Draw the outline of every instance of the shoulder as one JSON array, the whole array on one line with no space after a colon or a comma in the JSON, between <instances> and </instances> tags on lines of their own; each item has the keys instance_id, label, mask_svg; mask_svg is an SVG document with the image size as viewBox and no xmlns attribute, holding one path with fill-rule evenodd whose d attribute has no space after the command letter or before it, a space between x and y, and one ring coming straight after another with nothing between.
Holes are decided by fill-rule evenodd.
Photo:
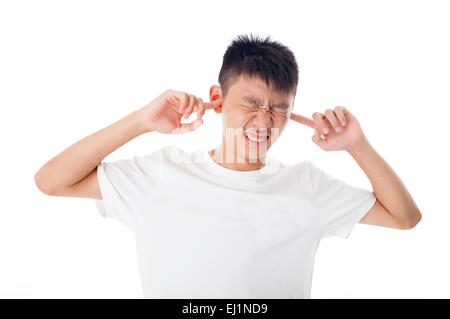
<instances>
[{"instance_id":1,"label":"shoulder","mask_svg":"<svg viewBox=\"0 0 450 319\"><path fill-rule=\"evenodd\" d=\"M180 165L192 162L194 160L194 156L197 152L189 152L182 148L178 146L174 145L167 145L157 150L157 155L160 159L160 160L166 164L179 166Z\"/></svg>"},{"instance_id":2,"label":"shoulder","mask_svg":"<svg viewBox=\"0 0 450 319\"><path fill-rule=\"evenodd\" d=\"M318 168L314 166L314 164L309 160L305 160L298 162L289 165L285 164L282 166L287 168L290 170L299 177L305 179L307 178L310 179L313 171Z\"/></svg>"},{"instance_id":3,"label":"shoulder","mask_svg":"<svg viewBox=\"0 0 450 319\"><path fill-rule=\"evenodd\" d=\"M309 160L304 160L293 164L296 170L301 172L304 174L309 172L312 170L312 166L314 166L314 164Z\"/></svg>"},{"instance_id":4,"label":"shoulder","mask_svg":"<svg viewBox=\"0 0 450 319\"><path fill-rule=\"evenodd\" d=\"M314 188L314 177L313 172L314 168L313 167L313 163L309 160L304 160L293 164L293 168L296 175L298 179L299 185L300 188L306 191L312 192Z\"/></svg>"},{"instance_id":5,"label":"shoulder","mask_svg":"<svg viewBox=\"0 0 450 319\"><path fill-rule=\"evenodd\" d=\"M333 177L310 160L303 160L303 161L293 164L291 168L293 171L292 173L296 175L298 179L299 187L303 190L310 192L311 196L315 196L319 192L332 186L334 186L335 182L341 182L341 181Z\"/></svg>"},{"instance_id":6,"label":"shoulder","mask_svg":"<svg viewBox=\"0 0 450 319\"><path fill-rule=\"evenodd\" d=\"M304 174L308 174L311 176L312 180L316 181L324 176L329 176L329 174L327 173L321 168L310 160L306 160L301 163L300 162L302 169Z\"/></svg>"},{"instance_id":7,"label":"shoulder","mask_svg":"<svg viewBox=\"0 0 450 319\"><path fill-rule=\"evenodd\" d=\"M149 170L153 171L162 167L162 164L170 161L175 162L184 156L185 152L181 149L173 145L167 145L143 154L139 155L135 155L130 158L126 159L122 159L113 163L116 165L120 165L136 167L136 169L143 171L147 171Z\"/></svg>"},{"instance_id":8,"label":"shoulder","mask_svg":"<svg viewBox=\"0 0 450 319\"><path fill-rule=\"evenodd\" d=\"M184 156L188 153L181 148L177 146L173 145L166 145L150 152L143 156L134 156L140 159L171 159L171 158L175 159Z\"/></svg>"},{"instance_id":9,"label":"shoulder","mask_svg":"<svg viewBox=\"0 0 450 319\"><path fill-rule=\"evenodd\" d=\"M280 169L277 175L282 179L286 181L291 181L297 190L300 190L301 193L306 195L312 195L311 193L313 189L313 181L312 170L311 166L313 165L310 160L303 160L298 162L290 163L281 162L277 160L276 161L279 165Z\"/></svg>"}]
</instances>

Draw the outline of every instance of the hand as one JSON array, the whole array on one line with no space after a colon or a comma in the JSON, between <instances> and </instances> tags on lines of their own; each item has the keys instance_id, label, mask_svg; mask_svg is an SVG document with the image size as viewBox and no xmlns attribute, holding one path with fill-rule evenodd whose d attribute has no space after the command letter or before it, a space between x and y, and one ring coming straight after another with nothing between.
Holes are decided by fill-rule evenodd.
<instances>
[{"instance_id":1,"label":"hand","mask_svg":"<svg viewBox=\"0 0 450 319\"><path fill-rule=\"evenodd\" d=\"M202 99L186 93L168 89L159 96L138 111L139 117L145 132L149 132L154 131L165 134L179 134L195 130L203 123L202 117L207 109L216 108L218 102L208 103L204 103ZM193 112L197 112L197 119L189 123L180 123L183 116L186 120Z\"/></svg>"},{"instance_id":2,"label":"hand","mask_svg":"<svg viewBox=\"0 0 450 319\"><path fill-rule=\"evenodd\" d=\"M364 138L364 134L358 121L344 106L338 106L333 110L327 109L324 114L317 112L313 113L313 120L294 113L291 113L290 119L302 124L306 125L314 129L314 134L312 137L313 142L324 150L329 151L345 150L348 151L360 141ZM328 129L327 133L322 130ZM322 133L323 139L321 136Z\"/></svg>"}]
</instances>

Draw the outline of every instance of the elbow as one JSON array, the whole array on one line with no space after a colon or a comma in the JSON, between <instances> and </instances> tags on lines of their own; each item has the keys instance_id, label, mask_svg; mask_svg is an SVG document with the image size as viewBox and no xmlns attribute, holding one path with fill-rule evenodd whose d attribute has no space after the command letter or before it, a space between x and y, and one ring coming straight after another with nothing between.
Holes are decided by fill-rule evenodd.
<instances>
[{"instance_id":1,"label":"elbow","mask_svg":"<svg viewBox=\"0 0 450 319\"><path fill-rule=\"evenodd\" d=\"M53 195L53 191L48 185L43 182L43 179L41 175L39 170L34 176L34 181L38 189L43 193L47 195Z\"/></svg>"},{"instance_id":2,"label":"elbow","mask_svg":"<svg viewBox=\"0 0 450 319\"><path fill-rule=\"evenodd\" d=\"M411 215L415 217L413 217L406 222L403 229L408 230L412 229L413 228L421 221L422 217L422 215L420 211L418 211Z\"/></svg>"}]
</instances>

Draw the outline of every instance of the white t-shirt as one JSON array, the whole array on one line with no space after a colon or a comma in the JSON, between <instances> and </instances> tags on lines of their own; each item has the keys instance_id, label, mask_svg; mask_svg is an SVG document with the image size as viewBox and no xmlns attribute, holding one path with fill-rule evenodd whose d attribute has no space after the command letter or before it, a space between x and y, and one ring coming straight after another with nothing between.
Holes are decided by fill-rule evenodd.
<instances>
[{"instance_id":1,"label":"white t-shirt","mask_svg":"<svg viewBox=\"0 0 450 319\"><path fill-rule=\"evenodd\" d=\"M103 200L95 199L96 206L103 216L115 218L132 230L135 235L138 254L139 271L145 298L310 298L310 291L315 253L321 238L332 236L347 238L353 228L375 203L376 198L371 191L352 186L327 174L307 160L292 165L283 163L266 154L266 164L261 169L252 171L237 171L226 168L214 162L207 150L199 150L189 153L178 147L169 145L144 156L135 156L131 159L103 162L97 166L98 180Z\"/></svg>"}]
</instances>

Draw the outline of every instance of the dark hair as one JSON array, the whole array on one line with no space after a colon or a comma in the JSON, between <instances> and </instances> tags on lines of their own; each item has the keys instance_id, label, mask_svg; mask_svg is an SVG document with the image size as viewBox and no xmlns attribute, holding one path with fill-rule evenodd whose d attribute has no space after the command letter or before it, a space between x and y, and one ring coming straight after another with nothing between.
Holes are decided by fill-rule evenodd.
<instances>
[{"instance_id":1,"label":"dark hair","mask_svg":"<svg viewBox=\"0 0 450 319\"><path fill-rule=\"evenodd\" d=\"M265 39L261 39L251 34L250 36L244 35L238 35L227 48L223 58L223 63L220 71L218 80L222 90L222 98L225 97L231 84L242 74L251 77L257 75L265 81L267 86L273 88L277 91L282 92L286 95L293 91L295 97L298 81L298 66L293 52L287 47L278 42L271 40L269 35Z\"/></svg>"}]
</instances>

